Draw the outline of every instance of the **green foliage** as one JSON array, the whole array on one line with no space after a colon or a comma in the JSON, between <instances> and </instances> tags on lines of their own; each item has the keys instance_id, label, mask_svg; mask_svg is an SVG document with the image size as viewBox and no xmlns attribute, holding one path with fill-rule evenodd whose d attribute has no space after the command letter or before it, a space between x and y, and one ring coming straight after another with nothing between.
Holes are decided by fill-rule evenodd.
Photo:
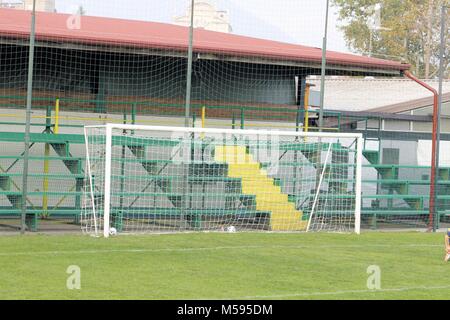
<instances>
[{"instance_id":1,"label":"green foliage","mask_svg":"<svg viewBox=\"0 0 450 320\"><path fill-rule=\"evenodd\" d=\"M84 236L0 236L0 299L241 299L249 297L275 299L448 299L449 289L448 276L449 264L444 262L444 235L424 233L371 233L359 235L343 234L275 234L261 233L152 235L148 236L120 236L107 239ZM81 268L81 290L68 290L66 286L68 275L65 270L72 264ZM368 267L376 264L381 270L381 291L372 291L367 289Z\"/></svg>"},{"instance_id":2,"label":"green foliage","mask_svg":"<svg viewBox=\"0 0 450 320\"><path fill-rule=\"evenodd\" d=\"M372 56L386 59L403 61L412 65L412 69L419 77L430 78L437 76L439 65L441 7L447 0L332 0L333 5L338 8L339 16L347 44L350 48L359 53L369 55L371 51ZM382 4L380 19L382 29L375 30L370 28L368 22L374 12L372 8L377 4ZM448 77L450 62L450 48L448 44L450 32L447 27L447 39L445 64ZM450 17L450 11L447 11L447 18ZM372 33L372 46L369 44ZM446 23L450 23L449 18Z\"/></svg>"}]
</instances>

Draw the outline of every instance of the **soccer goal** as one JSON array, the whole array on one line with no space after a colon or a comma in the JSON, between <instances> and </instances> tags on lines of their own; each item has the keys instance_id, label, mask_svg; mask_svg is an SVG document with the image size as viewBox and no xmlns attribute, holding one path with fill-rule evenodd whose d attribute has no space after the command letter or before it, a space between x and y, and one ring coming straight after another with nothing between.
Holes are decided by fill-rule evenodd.
<instances>
[{"instance_id":1,"label":"soccer goal","mask_svg":"<svg viewBox=\"0 0 450 320\"><path fill-rule=\"evenodd\" d=\"M109 124L102 126L85 126L86 152L86 174L83 199L82 228L85 233L108 236L117 233L160 233L204 231L257 231L290 232L322 231L335 232L360 232L362 136L358 134L334 133L310 133L283 131L185 128Z\"/></svg>"}]
</instances>

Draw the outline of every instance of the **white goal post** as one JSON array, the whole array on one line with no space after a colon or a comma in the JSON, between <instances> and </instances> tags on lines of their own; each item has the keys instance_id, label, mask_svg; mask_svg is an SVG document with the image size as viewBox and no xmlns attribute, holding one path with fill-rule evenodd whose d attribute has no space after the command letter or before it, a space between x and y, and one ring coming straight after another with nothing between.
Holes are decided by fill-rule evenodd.
<instances>
[{"instance_id":1,"label":"white goal post","mask_svg":"<svg viewBox=\"0 0 450 320\"><path fill-rule=\"evenodd\" d=\"M360 233L361 213L361 187L363 139L361 134L345 133L218 129L109 124L100 126L88 126L84 128L86 144L86 162L81 223L83 232L90 234L109 236L116 233L159 233L205 231L252 231L295 232L316 231Z\"/></svg>"}]
</instances>

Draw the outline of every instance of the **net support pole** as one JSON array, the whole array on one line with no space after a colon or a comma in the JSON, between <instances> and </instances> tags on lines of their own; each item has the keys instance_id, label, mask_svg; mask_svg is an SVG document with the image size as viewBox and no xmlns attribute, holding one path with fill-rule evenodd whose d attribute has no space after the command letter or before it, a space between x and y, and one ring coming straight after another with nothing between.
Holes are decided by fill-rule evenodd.
<instances>
[{"instance_id":1,"label":"net support pole","mask_svg":"<svg viewBox=\"0 0 450 320\"><path fill-rule=\"evenodd\" d=\"M112 126L108 124L106 127L105 155L105 165L104 198L104 221L103 234L105 238L108 238L110 234L110 222L111 200L111 185L112 151Z\"/></svg>"},{"instance_id":2,"label":"net support pole","mask_svg":"<svg viewBox=\"0 0 450 320\"><path fill-rule=\"evenodd\" d=\"M187 69L186 90L185 113L185 127L189 127L190 116L191 110L191 98L192 80L193 58L193 45L194 23L194 10L195 0L191 0L190 24L189 31L189 41Z\"/></svg>"},{"instance_id":3,"label":"net support pole","mask_svg":"<svg viewBox=\"0 0 450 320\"><path fill-rule=\"evenodd\" d=\"M443 5L441 15L441 22L440 45L440 54L439 77L439 94L437 112L437 118L436 145L436 176L439 177L440 151L440 142L441 138L440 136L441 132L440 121L442 107L443 101L443 89L444 67L445 45L446 39L445 35L446 27L446 12L448 8L447 6ZM440 218L439 211L439 207L435 211L435 217L433 225L433 230L435 233L439 226ZM435 190L438 190L438 183L439 182L435 181ZM437 202L437 192L435 191L435 207Z\"/></svg>"},{"instance_id":4,"label":"net support pole","mask_svg":"<svg viewBox=\"0 0 450 320\"><path fill-rule=\"evenodd\" d=\"M362 196L362 165L363 149L364 141L362 136L357 139L357 145L356 172L355 181L356 179L355 186L355 233L360 235L361 231L361 218Z\"/></svg>"},{"instance_id":5,"label":"net support pole","mask_svg":"<svg viewBox=\"0 0 450 320\"><path fill-rule=\"evenodd\" d=\"M28 190L27 186L28 184L29 158L30 136L32 96L33 84L34 60L35 38L36 8L36 0L33 0L33 8L31 14L31 21L30 42L28 66L27 94L26 103L26 121L24 139L24 160L23 169L22 188L21 211L21 234L24 234L26 230L26 226L27 204Z\"/></svg>"},{"instance_id":6,"label":"net support pole","mask_svg":"<svg viewBox=\"0 0 450 320\"><path fill-rule=\"evenodd\" d=\"M438 126L439 119L438 118L438 105L439 95L437 91L432 87L424 82L420 80L411 73L409 71L405 71L405 75L410 79L414 81L423 87L432 92L434 97L433 102L432 139L431 169L430 176L430 190L429 213L429 230L434 229L434 219L435 215L436 189L437 163L436 164L437 156L436 151L438 150L437 146Z\"/></svg>"},{"instance_id":7,"label":"net support pole","mask_svg":"<svg viewBox=\"0 0 450 320\"><path fill-rule=\"evenodd\" d=\"M304 111L306 99L305 100L306 90L306 76L301 76L299 77L298 86L298 104L296 120L296 132L300 131L300 124L304 117ZM303 126L304 128L304 123Z\"/></svg>"},{"instance_id":8,"label":"net support pole","mask_svg":"<svg viewBox=\"0 0 450 320\"><path fill-rule=\"evenodd\" d=\"M321 87L320 98L319 121L319 131L322 131L323 127L324 110L325 90L326 63L327 42L328 38L328 27L329 5L329 0L327 0L326 5L325 31L323 40L322 53L321 76Z\"/></svg>"},{"instance_id":9,"label":"net support pole","mask_svg":"<svg viewBox=\"0 0 450 320\"><path fill-rule=\"evenodd\" d=\"M48 198L49 180L48 176L50 167L50 163L49 159L50 155L50 144L45 142L44 149L44 165L43 172L44 170L43 189L44 192L42 200L42 208L44 216L48 217ZM46 118L46 122L45 133L47 134L51 134L52 120L52 113L51 106L47 106Z\"/></svg>"}]
</instances>

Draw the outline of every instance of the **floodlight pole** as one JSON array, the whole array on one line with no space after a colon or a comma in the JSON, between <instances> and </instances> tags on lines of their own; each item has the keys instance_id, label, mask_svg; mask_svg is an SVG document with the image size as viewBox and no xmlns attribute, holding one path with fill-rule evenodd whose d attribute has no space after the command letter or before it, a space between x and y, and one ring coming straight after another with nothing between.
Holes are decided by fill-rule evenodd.
<instances>
[{"instance_id":1,"label":"floodlight pole","mask_svg":"<svg viewBox=\"0 0 450 320\"><path fill-rule=\"evenodd\" d=\"M443 88L444 66L445 45L445 41L446 15L447 6L443 5L442 7L441 18L440 51L440 56L439 79L439 92L437 114L437 118L436 145L436 176L439 177L440 150L440 121L443 99ZM437 202L438 178L434 182L435 186L434 187L435 191L434 195L435 211L435 217L433 220L433 230L435 233L439 226L439 222L440 218L439 213L439 208L436 207Z\"/></svg>"},{"instance_id":2,"label":"floodlight pole","mask_svg":"<svg viewBox=\"0 0 450 320\"><path fill-rule=\"evenodd\" d=\"M22 188L21 211L21 234L24 234L26 230L27 199L27 186L28 182L29 162L30 133L31 119L31 114L33 82L34 53L35 41L36 4L36 0L33 0L33 6L31 16L30 49L29 47L28 75L27 88L26 111L26 121L24 139L24 158L23 171Z\"/></svg>"},{"instance_id":3,"label":"floodlight pole","mask_svg":"<svg viewBox=\"0 0 450 320\"><path fill-rule=\"evenodd\" d=\"M327 48L328 28L329 6L329 0L327 0L326 5L325 31L323 40L322 53L321 79L320 103L319 116L319 131L323 131L324 106L325 91L325 87L326 65L326 54Z\"/></svg>"},{"instance_id":4,"label":"floodlight pole","mask_svg":"<svg viewBox=\"0 0 450 320\"><path fill-rule=\"evenodd\" d=\"M191 112L191 98L192 78L193 50L193 46L194 24L194 10L195 0L191 0L191 13L190 17L189 38L188 59L187 74L186 91L185 114L185 127L189 127Z\"/></svg>"}]
</instances>

